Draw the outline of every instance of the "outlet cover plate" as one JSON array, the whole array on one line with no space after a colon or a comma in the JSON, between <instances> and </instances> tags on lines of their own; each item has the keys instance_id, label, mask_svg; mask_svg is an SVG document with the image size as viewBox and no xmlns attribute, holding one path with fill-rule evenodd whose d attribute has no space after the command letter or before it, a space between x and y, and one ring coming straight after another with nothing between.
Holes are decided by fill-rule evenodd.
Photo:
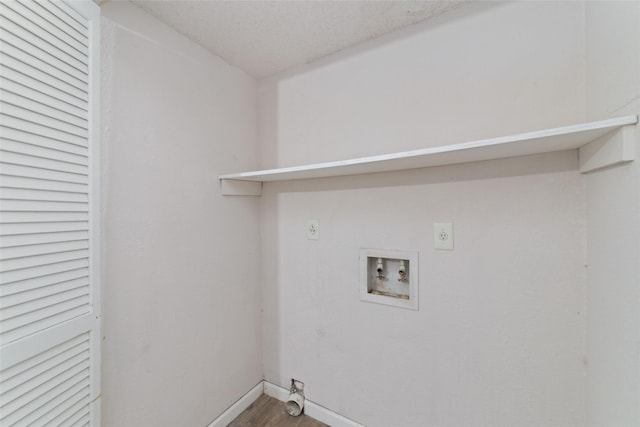
<instances>
[{"instance_id":1,"label":"outlet cover plate","mask_svg":"<svg viewBox=\"0 0 640 427\"><path fill-rule=\"evenodd\" d=\"M319 240L319 220L317 219L311 219L307 221L307 239L312 240Z\"/></svg>"},{"instance_id":2,"label":"outlet cover plate","mask_svg":"<svg viewBox=\"0 0 640 427\"><path fill-rule=\"evenodd\" d=\"M434 223L434 249L439 250L453 250L454 246L453 223Z\"/></svg>"}]
</instances>

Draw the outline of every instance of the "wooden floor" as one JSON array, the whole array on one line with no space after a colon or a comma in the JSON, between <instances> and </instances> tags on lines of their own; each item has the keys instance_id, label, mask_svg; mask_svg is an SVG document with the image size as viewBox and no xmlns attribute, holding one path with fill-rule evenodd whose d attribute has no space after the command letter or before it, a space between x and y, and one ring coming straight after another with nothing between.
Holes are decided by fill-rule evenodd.
<instances>
[{"instance_id":1,"label":"wooden floor","mask_svg":"<svg viewBox=\"0 0 640 427\"><path fill-rule=\"evenodd\" d=\"M263 427L328 427L327 425L305 415L304 413L297 417L293 417L286 413L284 403L276 399L263 394L242 413L227 426L230 427L246 427L250 426Z\"/></svg>"}]
</instances>

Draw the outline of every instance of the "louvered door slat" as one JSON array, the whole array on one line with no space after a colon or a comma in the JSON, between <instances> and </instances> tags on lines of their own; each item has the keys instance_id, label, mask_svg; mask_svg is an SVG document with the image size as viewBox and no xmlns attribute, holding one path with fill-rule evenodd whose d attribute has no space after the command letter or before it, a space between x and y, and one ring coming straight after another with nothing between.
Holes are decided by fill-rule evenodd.
<instances>
[{"instance_id":1,"label":"louvered door slat","mask_svg":"<svg viewBox=\"0 0 640 427\"><path fill-rule=\"evenodd\" d=\"M64 202L41 200L17 200L5 199L0 204L0 208L7 212L88 212L89 208L87 203L81 202Z\"/></svg>"},{"instance_id":2,"label":"louvered door slat","mask_svg":"<svg viewBox=\"0 0 640 427\"><path fill-rule=\"evenodd\" d=\"M4 2L0 2L0 189L0 426L43 425L99 425L99 279L99 183L98 108L99 8L91 1L67 3L60 0L25 0Z\"/></svg>"},{"instance_id":3,"label":"louvered door slat","mask_svg":"<svg viewBox=\"0 0 640 427\"><path fill-rule=\"evenodd\" d=\"M41 233L56 233L68 231L88 231L89 227L87 222L49 222L47 223L26 223L4 224L0 224L0 235L4 236L29 235Z\"/></svg>"},{"instance_id":4,"label":"louvered door slat","mask_svg":"<svg viewBox=\"0 0 640 427\"><path fill-rule=\"evenodd\" d=\"M63 12L71 18L77 23L77 26L73 25L73 23L69 23L76 28L78 28L81 34L85 34L87 27L86 19L85 19L74 9L67 4L63 2L59 1L55 1L48 0L48 2L52 4Z\"/></svg>"},{"instance_id":5,"label":"louvered door slat","mask_svg":"<svg viewBox=\"0 0 640 427\"><path fill-rule=\"evenodd\" d=\"M25 166L2 162L2 168L3 174L19 177L44 179L48 179L53 181L82 184L88 184L88 179L86 175L59 171L30 166Z\"/></svg>"},{"instance_id":6,"label":"louvered door slat","mask_svg":"<svg viewBox=\"0 0 640 427\"><path fill-rule=\"evenodd\" d=\"M48 128L47 132L54 130L57 132L51 136L59 134L58 139L82 145L81 141L86 142L86 138L88 133L86 128L84 128L70 124L57 118L48 116L35 111L31 110L12 104L5 98L3 101L1 112L3 116L9 116L32 124L26 128L24 124L13 128L30 130L33 129L33 132L42 135L43 133L43 127ZM69 135L74 137L69 140ZM12 127L7 124L4 125Z\"/></svg>"},{"instance_id":7,"label":"louvered door slat","mask_svg":"<svg viewBox=\"0 0 640 427\"><path fill-rule=\"evenodd\" d=\"M7 310L12 307L17 307L32 301L40 299L49 295L55 295L88 286L89 282L88 277L84 276L76 279L63 281L45 286L40 286L30 290L26 290L20 289L20 291L10 295L3 294L2 302L0 302L0 309ZM11 313L7 312L7 316Z\"/></svg>"},{"instance_id":8,"label":"louvered door slat","mask_svg":"<svg viewBox=\"0 0 640 427\"><path fill-rule=\"evenodd\" d=\"M53 111L53 114L62 114L68 121L84 128L88 128L88 119L85 111L63 100L57 98L51 95L51 90L47 93L43 92L40 88L25 86L24 78L22 82L13 80L4 74L0 74L0 87L4 88L7 94L18 94L24 99L21 103L31 102L32 108L48 108L48 111Z\"/></svg>"},{"instance_id":9,"label":"louvered door slat","mask_svg":"<svg viewBox=\"0 0 640 427\"><path fill-rule=\"evenodd\" d=\"M77 99L77 104L87 103L87 93L65 82L64 77L64 73L57 71L40 60L36 58L31 57L27 54L5 43L2 47L2 52L0 52L0 62L6 68L18 71L21 74L50 86L58 91ZM72 103L72 99L68 102Z\"/></svg>"},{"instance_id":10,"label":"louvered door slat","mask_svg":"<svg viewBox=\"0 0 640 427\"><path fill-rule=\"evenodd\" d=\"M0 319L7 321L10 320L24 318L29 318L28 314L38 311L42 313L44 308L58 307L58 312L66 311L71 307L77 307L81 302L85 301L88 289L86 283L85 285L64 289L65 286L61 285L41 290L41 295L45 290L48 296L34 299L29 299L29 295L18 295L23 298L14 298L16 304L5 308L0 308ZM23 323L15 321L19 325ZM10 321L6 323L10 326ZM61 290L55 288L62 288Z\"/></svg>"},{"instance_id":11,"label":"louvered door slat","mask_svg":"<svg viewBox=\"0 0 640 427\"><path fill-rule=\"evenodd\" d=\"M87 242L90 234L86 231L68 231L70 232L50 233L43 233L23 234L15 236L6 236L2 238L2 242L0 247L3 251L0 258L3 259L15 258L15 255L36 252L32 249L26 252L21 251L15 252L10 251L21 248L30 248L47 247L47 250L57 250L63 248L60 246L50 246L54 245L69 244L73 242Z\"/></svg>"},{"instance_id":12,"label":"louvered door slat","mask_svg":"<svg viewBox=\"0 0 640 427\"><path fill-rule=\"evenodd\" d=\"M47 296L47 297L29 301L0 310L0 319L7 325L7 329L3 330L2 334L11 333L17 334L16 331L42 319L60 315L63 313L67 313L80 307L86 308L88 303L87 293L88 289L84 286ZM87 311L84 311L76 315L83 314ZM23 332L24 336L28 335Z\"/></svg>"},{"instance_id":13,"label":"louvered door slat","mask_svg":"<svg viewBox=\"0 0 640 427\"><path fill-rule=\"evenodd\" d=\"M80 258L27 268L0 273L0 285L4 286L11 285L20 286L17 282L50 276L60 273L74 270L87 268L89 264L88 260L85 256Z\"/></svg>"},{"instance_id":14,"label":"louvered door slat","mask_svg":"<svg viewBox=\"0 0 640 427\"><path fill-rule=\"evenodd\" d=\"M73 388L58 396L46 405L47 411L38 418L31 422L36 425L65 425L55 421L55 419L65 417L69 412L82 410L86 411L86 407L89 402L86 394L89 388L88 384L82 384Z\"/></svg>"},{"instance_id":15,"label":"louvered door slat","mask_svg":"<svg viewBox=\"0 0 640 427\"><path fill-rule=\"evenodd\" d=\"M0 244L0 248L8 248L50 243L57 243L77 241L88 241L89 236L87 231L72 231L68 232L42 233L25 234L8 236L4 236Z\"/></svg>"},{"instance_id":16,"label":"louvered door slat","mask_svg":"<svg viewBox=\"0 0 640 427\"><path fill-rule=\"evenodd\" d=\"M39 385L52 379L64 372L70 367L86 360L89 356L89 352L85 341L71 348L64 352L59 353L30 368L28 376L15 376L3 382L2 384L4 392L0 401L0 405L7 407L8 404L16 401L22 396L34 389ZM11 410L11 407L6 408Z\"/></svg>"},{"instance_id":17,"label":"louvered door slat","mask_svg":"<svg viewBox=\"0 0 640 427\"><path fill-rule=\"evenodd\" d=\"M68 126L61 122L54 123L48 118L32 112L15 107L9 104L3 104L3 108L0 112L0 126L34 134L40 136L50 138L54 140L84 147L86 147L86 136L81 135L74 129L69 129Z\"/></svg>"},{"instance_id":18,"label":"louvered door slat","mask_svg":"<svg viewBox=\"0 0 640 427\"><path fill-rule=\"evenodd\" d=\"M0 212L0 223L21 223L64 222L68 222L89 221L89 214L85 212Z\"/></svg>"},{"instance_id":19,"label":"louvered door slat","mask_svg":"<svg viewBox=\"0 0 640 427\"><path fill-rule=\"evenodd\" d=\"M85 44L88 44L87 37L87 27L84 19L82 18L70 8L62 2L46 0L41 2L36 2L37 5L44 10L46 10L51 16L55 16L55 24L62 28L72 36Z\"/></svg>"},{"instance_id":20,"label":"louvered door slat","mask_svg":"<svg viewBox=\"0 0 640 427\"><path fill-rule=\"evenodd\" d=\"M37 168L78 174L83 175L89 175L89 166L86 164L73 163L63 160L54 159L49 157L35 156L31 154L27 154L14 151L28 144L12 144L10 140L8 143L3 143L1 148L2 162L17 165L29 166ZM57 157L65 157L65 155L61 154Z\"/></svg>"},{"instance_id":21,"label":"louvered door slat","mask_svg":"<svg viewBox=\"0 0 640 427\"><path fill-rule=\"evenodd\" d=\"M37 97L37 93L29 94L34 98L30 98L24 95L19 95L14 91L21 91L20 85L12 85L10 82L9 85L4 85L5 90L0 91L0 95L5 103L13 105L25 110L32 111L46 117L50 117L60 122L86 131L88 128L88 122L86 118L82 118L55 107L50 106L45 103L48 99L42 96ZM65 107L58 104L58 107Z\"/></svg>"},{"instance_id":22,"label":"louvered door slat","mask_svg":"<svg viewBox=\"0 0 640 427\"><path fill-rule=\"evenodd\" d=\"M41 1L26 1L20 2L21 4L50 23L56 28L74 39L82 45L88 48L89 46L89 42L87 37L86 30L79 30L75 23L60 16L59 9L54 7L53 8L53 3L47 0Z\"/></svg>"},{"instance_id":23,"label":"louvered door slat","mask_svg":"<svg viewBox=\"0 0 640 427\"><path fill-rule=\"evenodd\" d=\"M8 44L30 55L38 57L41 61L66 74L70 84L83 91L87 91L87 78L88 68L86 64L70 55L56 46L52 41L56 41L48 33L43 30L38 31L38 33L31 32L27 29L20 26L13 20L17 17L14 14L3 21L3 31L0 35L0 41ZM11 14L11 10L5 9L5 11ZM39 30L36 26L31 29Z\"/></svg>"},{"instance_id":24,"label":"louvered door slat","mask_svg":"<svg viewBox=\"0 0 640 427\"><path fill-rule=\"evenodd\" d=\"M77 421L70 424L65 423L65 427L68 425L70 427L86 427L90 425L90 419L89 415L85 414Z\"/></svg>"},{"instance_id":25,"label":"louvered door slat","mask_svg":"<svg viewBox=\"0 0 640 427\"><path fill-rule=\"evenodd\" d=\"M41 330L44 327L51 328L62 323L83 315L87 313L90 308L88 296L84 296L56 304L51 306L47 306L35 312L31 312L21 316L7 319L2 322L8 326L0 332L0 338L7 341L12 341L22 339Z\"/></svg>"},{"instance_id":26,"label":"louvered door slat","mask_svg":"<svg viewBox=\"0 0 640 427\"><path fill-rule=\"evenodd\" d=\"M20 246L1 248L0 251L0 260L3 261L29 258L43 255L64 253L72 251L77 251L83 249L88 249L88 241L86 239L81 240L53 243L43 243Z\"/></svg>"},{"instance_id":27,"label":"louvered door slat","mask_svg":"<svg viewBox=\"0 0 640 427\"><path fill-rule=\"evenodd\" d=\"M28 130L17 129L0 125L0 131L2 134L4 141L13 141L15 142L58 151L84 157L88 157L88 147L54 139L50 136L39 135Z\"/></svg>"},{"instance_id":28,"label":"louvered door slat","mask_svg":"<svg viewBox=\"0 0 640 427\"><path fill-rule=\"evenodd\" d=\"M33 167L41 169L78 174L88 176L88 165L81 165L53 159L10 151L5 150L5 144L0 144L0 154L3 163Z\"/></svg>"},{"instance_id":29,"label":"louvered door slat","mask_svg":"<svg viewBox=\"0 0 640 427\"><path fill-rule=\"evenodd\" d=\"M88 282L89 273L87 268L75 268L69 270L37 277L22 280L18 282L5 283L0 286L0 296L9 301L11 301L12 296L23 293L27 294L30 292L36 291L41 288L45 288L51 286L56 286L60 284L71 283L83 283Z\"/></svg>"},{"instance_id":30,"label":"louvered door slat","mask_svg":"<svg viewBox=\"0 0 640 427\"><path fill-rule=\"evenodd\" d=\"M3 62L0 62L0 75L4 82L12 82L21 86L30 88L34 91L42 94L59 102L60 109L66 109L66 105L70 106L68 113L84 117L86 114L87 101L76 97L50 84L49 79L43 80L39 79L37 75L26 70L21 70L20 67L13 68ZM25 91L25 96L33 92ZM11 86L3 86L9 90ZM23 93L21 89L18 93Z\"/></svg>"},{"instance_id":31,"label":"louvered door slat","mask_svg":"<svg viewBox=\"0 0 640 427\"><path fill-rule=\"evenodd\" d=\"M88 203L89 201L86 194L69 192L49 191L15 188L0 188L0 199L33 201L58 202Z\"/></svg>"},{"instance_id":32,"label":"louvered door slat","mask_svg":"<svg viewBox=\"0 0 640 427\"><path fill-rule=\"evenodd\" d=\"M72 55L77 54L81 55L77 59L85 58L83 63L87 64L88 49L86 44L81 43L50 22L27 7L24 3L14 1L12 2L5 2L4 6L11 10L11 12L5 12L7 17L23 27L31 30L32 32L39 33L39 30L32 27L34 26L45 31L50 36L45 36L50 43L54 43L62 51Z\"/></svg>"},{"instance_id":33,"label":"louvered door slat","mask_svg":"<svg viewBox=\"0 0 640 427\"><path fill-rule=\"evenodd\" d=\"M60 361L67 359L77 353L86 350L87 346L87 338L86 333L72 338L32 357L3 371L3 375L0 381L3 390L10 390L19 385L29 380L31 373L38 374L38 366L45 366L45 370L60 363Z\"/></svg>"},{"instance_id":34,"label":"louvered door slat","mask_svg":"<svg viewBox=\"0 0 640 427\"><path fill-rule=\"evenodd\" d=\"M11 140L4 138L0 145L3 151L10 153L14 153L36 157L44 159L56 160L62 162L77 165L88 166L88 158L85 156L73 154L62 151L17 141Z\"/></svg>"},{"instance_id":35,"label":"louvered door slat","mask_svg":"<svg viewBox=\"0 0 640 427\"><path fill-rule=\"evenodd\" d=\"M76 250L26 257L22 258L16 258L0 261L0 267L5 274L15 270L21 270L41 266L53 264L86 258L88 258L88 250L84 249Z\"/></svg>"},{"instance_id":36,"label":"louvered door slat","mask_svg":"<svg viewBox=\"0 0 640 427\"><path fill-rule=\"evenodd\" d=\"M3 172L0 176L3 185L7 188L24 189L75 193L86 194L88 185L84 184L67 182L28 177L10 175Z\"/></svg>"},{"instance_id":37,"label":"louvered door slat","mask_svg":"<svg viewBox=\"0 0 640 427\"><path fill-rule=\"evenodd\" d=\"M87 411L88 399L86 392L86 388L82 388L66 400L57 406L50 412L37 421L43 425L68 426L85 418L88 417Z\"/></svg>"},{"instance_id":38,"label":"louvered door slat","mask_svg":"<svg viewBox=\"0 0 640 427\"><path fill-rule=\"evenodd\" d=\"M52 379L38 386L20 398L7 404L5 410L3 407L3 415L10 425L18 422L22 425L29 425L29 421L38 418L46 404L60 395L73 388L80 389L88 384L88 360L70 368ZM30 402L29 406L20 406L24 401Z\"/></svg>"},{"instance_id":39,"label":"louvered door slat","mask_svg":"<svg viewBox=\"0 0 640 427\"><path fill-rule=\"evenodd\" d=\"M0 310L0 318L6 326L6 329L2 331L3 334L48 317L55 316L69 311L78 307L85 306L88 302L86 286L57 293L53 293L44 297L24 302L18 305L14 305Z\"/></svg>"}]
</instances>

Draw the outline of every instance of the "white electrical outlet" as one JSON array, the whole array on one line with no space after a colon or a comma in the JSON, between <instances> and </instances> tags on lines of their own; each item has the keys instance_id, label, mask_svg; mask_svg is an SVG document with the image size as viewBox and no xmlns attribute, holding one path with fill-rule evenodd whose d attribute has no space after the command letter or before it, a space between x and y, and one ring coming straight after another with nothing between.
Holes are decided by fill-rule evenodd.
<instances>
[{"instance_id":1,"label":"white electrical outlet","mask_svg":"<svg viewBox=\"0 0 640 427\"><path fill-rule=\"evenodd\" d=\"M319 220L317 219L312 219L307 221L307 239L312 240L319 240Z\"/></svg>"},{"instance_id":2,"label":"white electrical outlet","mask_svg":"<svg viewBox=\"0 0 640 427\"><path fill-rule=\"evenodd\" d=\"M434 223L434 249L439 250L453 250L453 223Z\"/></svg>"}]
</instances>

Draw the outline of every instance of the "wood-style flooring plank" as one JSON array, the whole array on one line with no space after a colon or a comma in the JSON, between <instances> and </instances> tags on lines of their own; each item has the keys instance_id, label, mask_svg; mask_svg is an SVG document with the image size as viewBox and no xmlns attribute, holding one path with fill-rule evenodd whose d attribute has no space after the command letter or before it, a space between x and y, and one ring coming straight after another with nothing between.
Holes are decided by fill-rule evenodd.
<instances>
[{"instance_id":1,"label":"wood-style flooring plank","mask_svg":"<svg viewBox=\"0 0 640 427\"><path fill-rule=\"evenodd\" d=\"M330 427L304 414L297 417L293 417L286 413L284 403L276 399L263 394L228 425L228 427Z\"/></svg>"},{"instance_id":2,"label":"wood-style flooring plank","mask_svg":"<svg viewBox=\"0 0 640 427\"><path fill-rule=\"evenodd\" d=\"M264 406L269 404L270 402L267 396L263 394L230 423L227 427L239 427L257 425L255 424L249 424L250 420L256 416L262 410Z\"/></svg>"}]
</instances>

